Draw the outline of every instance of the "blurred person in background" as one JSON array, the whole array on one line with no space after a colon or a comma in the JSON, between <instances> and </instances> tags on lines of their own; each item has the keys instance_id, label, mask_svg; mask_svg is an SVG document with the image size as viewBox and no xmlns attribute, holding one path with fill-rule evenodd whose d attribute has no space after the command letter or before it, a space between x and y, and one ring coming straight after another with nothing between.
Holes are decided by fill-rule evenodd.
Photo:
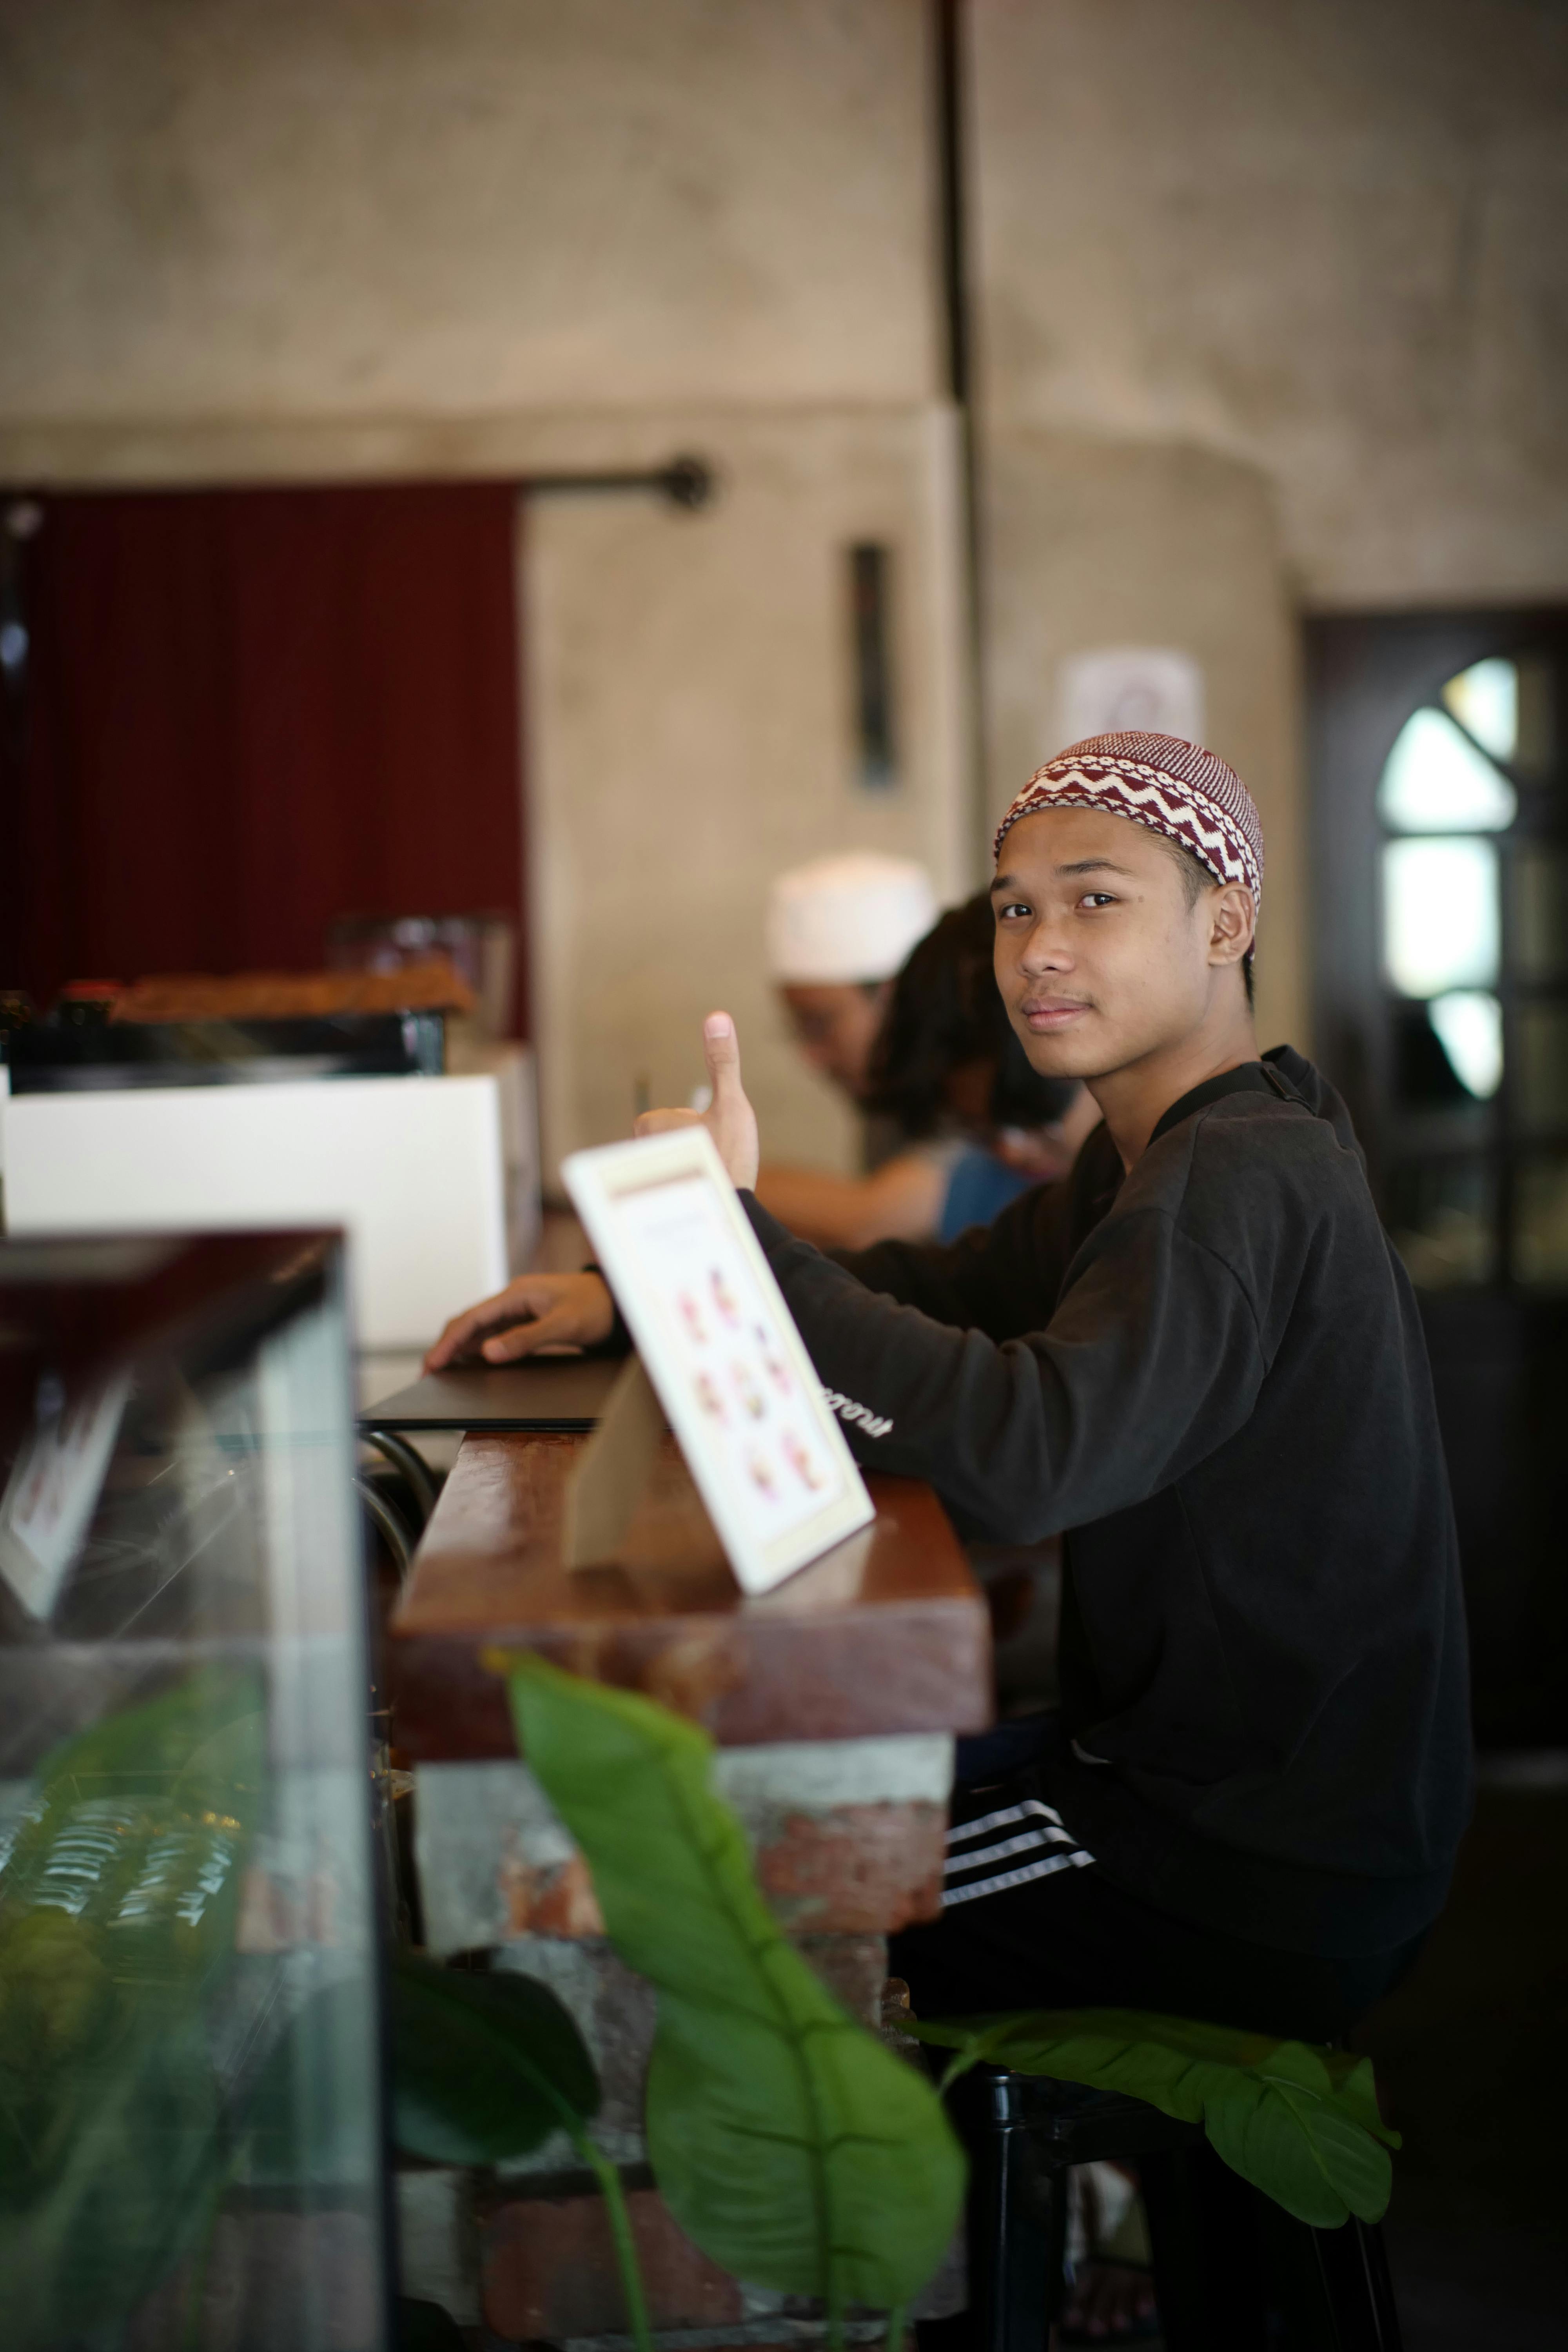
<instances>
[{"instance_id":1,"label":"blurred person in background","mask_svg":"<svg viewBox=\"0 0 1568 2352\"><path fill-rule=\"evenodd\" d=\"M769 893L765 934L768 967L803 1054L814 1067L858 1104L863 1099L871 1053L886 1012L894 978L939 913L935 891L926 869L915 861L870 852L852 852L822 857L777 876ZM877 1139L869 1137L867 1165L874 1164Z\"/></svg>"},{"instance_id":2,"label":"blurred person in background","mask_svg":"<svg viewBox=\"0 0 1568 2352\"><path fill-rule=\"evenodd\" d=\"M759 1172L757 1197L793 1232L821 1247L854 1250L882 1241L949 1241L972 1225L985 1224L1033 1184L1064 1176L1099 1111L1078 1083L1043 1078L1032 1070L1006 1017L992 971L994 917L984 893L943 914L915 947L885 995L885 1011L868 1052L858 1091L864 1108L899 1139L895 1149L861 1178L786 1166L766 1166Z\"/></svg>"}]
</instances>

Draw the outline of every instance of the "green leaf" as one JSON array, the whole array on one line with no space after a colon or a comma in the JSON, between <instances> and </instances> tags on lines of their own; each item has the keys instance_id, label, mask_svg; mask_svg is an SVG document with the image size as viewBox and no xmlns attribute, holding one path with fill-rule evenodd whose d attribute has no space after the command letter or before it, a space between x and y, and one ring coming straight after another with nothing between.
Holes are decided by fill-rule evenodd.
<instances>
[{"instance_id":1,"label":"green leaf","mask_svg":"<svg viewBox=\"0 0 1568 2352\"><path fill-rule=\"evenodd\" d=\"M1400 2142L1378 2115L1370 2063L1349 2054L1187 2020L1131 2011L1085 2011L913 2022L909 2028L919 2039L958 2053L949 2075L983 2062L1131 2095L1182 2120L1202 2124L1221 2158L1300 2220L1320 2227L1339 2226L1352 2213L1368 2221L1380 2220L1391 2197L1392 2171L1386 2148Z\"/></svg>"},{"instance_id":2,"label":"green leaf","mask_svg":"<svg viewBox=\"0 0 1568 2352\"><path fill-rule=\"evenodd\" d=\"M1257 2121L1244 2144L1249 2158L1235 2167L1268 2191L1272 2175L1289 2169L1299 2200L1279 2200L1305 2220L1309 2202L1324 2216L1317 2226L1336 2226L1351 2211L1369 2221L1382 2218L1392 2191L1392 2168L1384 2141L1399 2144L1376 2114L1370 2065L1365 2060L1331 2071L1329 2059L1350 2057L1292 2041L1281 2041L1253 2063L1250 2070L1264 2089ZM1206 2111L1205 2123L1220 2154L1227 2153ZM1374 2137L1363 2118L1368 2105L1377 2121ZM1317 2172L1310 2186L1305 2166L1309 2158Z\"/></svg>"},{"instance_id":3,"label":"green leaf","mask_svg":"<svg viewBox=\"0 0 1568 2352\"><path fill-rule=\"evenodd\" d=\"M1336 2227L1346 2220L1349 2208L1329 2174L1311 2115L1261 2079L1243 2074L1221 2084L1206 2102L1203 2119L1212 2145L1227 2164L1261 2189L1299 2220L1319 2227ZM1363 2145L1387 2165L1387 2157L1364 2134L1356 2134Z\"/></svg>"},{"instance_id":4,"label":"green leaf","mask_svg":"<svg viewBox=\"0 0 1568 2352\"><path fill-rule=\"evenodd\" d=\"M570 2015L546 1986L514 1971L481 1975L448 1969L406 1952L394 1955L391 1978L395 2136L404 2151L437 2162L472 2166L508 2161L530 2153L560 2127L580 2140L599 2103L599 2085L591 2058Z\"/></svg>"},{"instance_id":5,"label":"green leaf","mask_svg":"<svg viewBox=\"0 0 1568 2352\"><path fill-rule=\"evenodd\" d=\"M68 1741L47 1759L0 1875L0 2275L7 2281L7 2352L111 2328L170 2269L211 2219L213 2189L226 2164L223 2114L205 2029L208 2000L231 1963L243 1866L263 1800L266 1767L261 1680L249 1672L204 1667L156 1699L124 1709Z\"/></svg>"},{"instance_id":6,"label":"green leaf","mask_svg":"<svg viewBox=\"0 0 1568 2352\"><path fill-rule=\"evenodd\" d=\"M427 2301L399 2297L396 2306L395 2352L467 2352L468 2336L443 2307Z\"/></svg>"},{"instance_id":7,"label":"green leaf","mask_svg":"<svg viewBox=\"0 0 1568 2352\"><path fill-rule=\"evenodd\" d=\"M42 2193L0 2208L0 2277L4 2282L5 2352L47 2352L118 2326L198 2240L212 2216L214 2176L222 2162L218 2095L198 2020L188 2020L153 2043L128 2036L111 2063L92 2070L89 2114L77 2105Z\"/></svg>"},{"instance_id":8,"label":"green leaf","mask_svg":"<svg viewBox=\"0 0 1568 2352\"><path fill-rule=\"evenodd\" d=\"M1387 2146L1397 2149L1401 2145L1401 2135L1384 2122L1377 2104L1373 2072L1370 2059L1349 2052L1326 2049L1321 2054L1336 2095L1336 2104L1344 2114Z\"/></svg>"},{"instance_id":9,"label":"green leaf","mask_svg":"<svg viewBox=\"0 0 1568 2352\"><path fill-rule=\"evenodd\" d=\"M955 2227L963 2195L963 2157L926 2080L848 2018L781 1934L757 1887L741 1827L709 1786L712 1745L694 1726L640 1697L588 1683L529 1654L507 1661L521 1748L587 1858L610 1937L623 1959L658 1987L658 2019L647 2080L647 2119L650 2158L661 2189L680 2227L713 2259L751 2284L823 2298L836 2315L852 2302L885 2308L903 2303L934 2273Z\"/></svg>"},{"instance_id":10,"label":"green leaf","mask_svg":"<svg viewBox=\"0 0 1568 2352\"><path fill-rule=\"evenodd\" d=\"M39 1937L60 1936L67 1922L82 1954L91 1952L138 2018L139 2031L153 2031L161 1991L177 2011L232 1958L243 1868L263 1801L267 1767L262 1685L254 1673L201 1668L160 1697L116 1714L58 1748L40 1768L38 1789L0 1875L0 2071L20 2032L19 2013L5 1996L33 1973L28 1950Z\"/></svg>"},{"instance_id":11,"label":"green leaf","mask_svg":"<svg viewBox=\"0 0 1568 2352\"><path fill-rule=\"evenodd\" d=\"M468 2165L503 2161L529 2153L558 2127L566 2131L583 2161L594 2171L605 2199L629 2327L639 2352L652 2352L652 2331L629 2215L619 2175L586 2131L601 2095L593 2063L570 2015L546 1987L514 1971L480 1975L448 1969L405 1951L392 1958L395 2135L405 2150L437 2161Z\"/></svg>"}]
</instances>

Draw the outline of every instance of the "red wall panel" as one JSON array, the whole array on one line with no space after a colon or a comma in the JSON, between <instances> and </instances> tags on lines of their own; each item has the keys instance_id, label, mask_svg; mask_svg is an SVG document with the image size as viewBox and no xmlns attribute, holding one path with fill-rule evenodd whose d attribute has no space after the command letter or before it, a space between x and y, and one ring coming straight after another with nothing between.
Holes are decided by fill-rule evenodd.
<instances>
[{"instance_id":1,"label":"red wall panel","mask_svg":"<svg viewBox=\"0 0 1568 2352\"><path fill-rule=\"evenodd\" d=\"M0 885L6 901L0 980L46 999L74 977L132 978L153 971L319 967L333 916L522 910L516 593L516 496L509 484L483 484L48 496L25 554L24 601L30 652Z\"/></svg>"}]
</instances>

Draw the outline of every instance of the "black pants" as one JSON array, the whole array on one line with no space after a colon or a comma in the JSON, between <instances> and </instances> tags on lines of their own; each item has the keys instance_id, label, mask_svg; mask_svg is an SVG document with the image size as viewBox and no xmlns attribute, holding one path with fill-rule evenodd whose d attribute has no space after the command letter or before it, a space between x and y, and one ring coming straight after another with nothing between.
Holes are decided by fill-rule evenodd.
<instances>
[{"instance_id":1,"label":"black pants","mask_svg":"<svg viewBox=\"0 0 1568 2352\"><path fill-rule=\"evenodd\" d=\"M1343 2042L1354 2024L1405 1972L1425 1938L1365 1957L1342 1958L1281 1951L1183 1921L1110 1882L1098 1864L1065 1867L954 1906L938 1922L907 1930L890 1939L889 1971L908 1982L914 2014L927 2018L1036 2009L1131 2008L1198 2019L1226 2026L1322 2043ZM983 1741L961 1742L954 1820L994 1813L1035 1786L1026 1763L1030 1734L1019 1725ZM1070 1852L1072 1842L1057 1832L1058 1851Z\"/></svg>"}]
</instances>

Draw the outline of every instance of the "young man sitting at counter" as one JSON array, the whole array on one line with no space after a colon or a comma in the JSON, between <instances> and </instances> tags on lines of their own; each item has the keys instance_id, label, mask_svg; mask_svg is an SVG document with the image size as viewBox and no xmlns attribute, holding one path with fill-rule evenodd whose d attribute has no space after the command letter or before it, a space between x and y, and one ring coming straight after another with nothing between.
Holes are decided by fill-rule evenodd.
<instances>
[{"instance_id":1,"label":"young man sitting at counter","mask_svg":"<svg viewBox=\"0 0 1568 2352\"><path fill-rule=\"evenodd\" d=\"M1151 2009L1321 2042L1338 2040L1398 1976L1441 1906L1469 1796L1466 1648L1453 1520L1421 1328L1409 1280L1379 1223L1345 1106L1312 1066L1288 1046L1259 1055L1248 982L1264 851L1253 799L1223 761L1174 738L1132 733L1093 739L1050 761L1016 799L997 835L995 971L1010 1018L1037 1071L1086 1080L1104 1115L1065 1181L1027 1193L992 1225L944 1248L887 1244L837 1264L788 1235L752 1198L758 1141L729 1015L709 1016L710 1127L825 1383L876 1417L847 1431L862 1461L930 1479L965 1528L1004 1540L1065 1535L1060 1715L1007 1727L963 1758L941 1921L898 1937L891 1962L925 2015L1100 2004ZM613 1301L596 1276L524 1279L447 1327L432 1363L475 1347L502 1361L553 1340L602 1341L613 1328Z\"/></svg>"}]
</instances>

